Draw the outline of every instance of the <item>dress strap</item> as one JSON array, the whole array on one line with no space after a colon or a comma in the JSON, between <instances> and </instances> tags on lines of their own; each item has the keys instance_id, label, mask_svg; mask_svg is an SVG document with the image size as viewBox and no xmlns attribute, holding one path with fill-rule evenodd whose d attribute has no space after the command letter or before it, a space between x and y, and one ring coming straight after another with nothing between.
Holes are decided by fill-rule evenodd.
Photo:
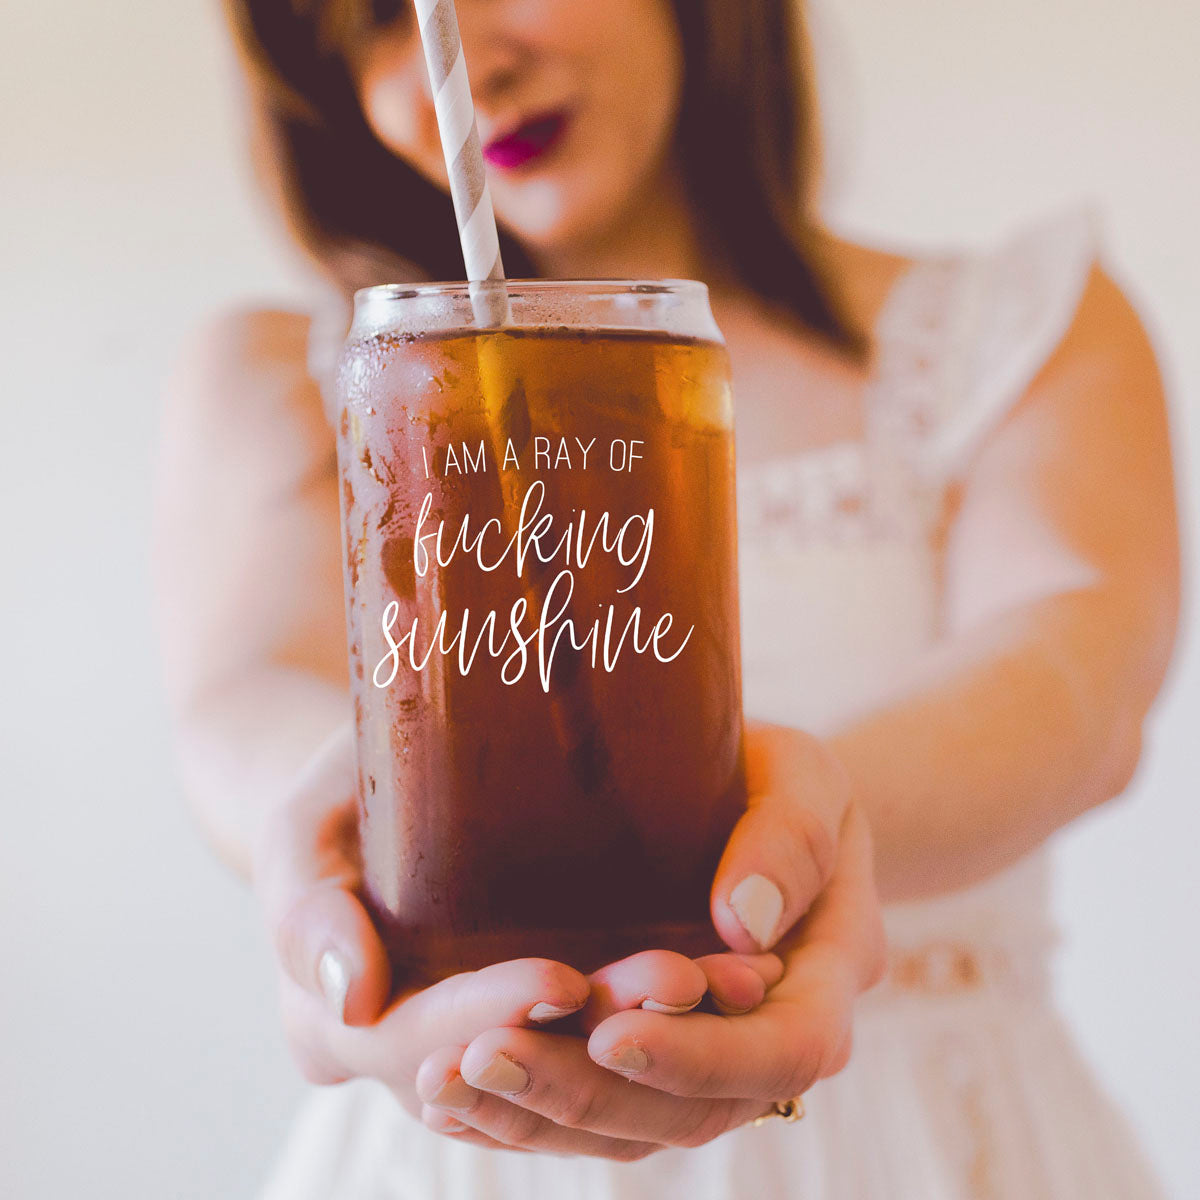
<instances>
[{"instance_id":1,"label":"dress strap","mask_svg":"<svg viewBox=\"0 0 1200 1200\"><path fill-rule=\"evenodd\" d=\"M986 253L939 256L918 261L897 283L877 327L878 359L871 418L874 435L904 450L904 457L928 482L945 484L960 476L985 438L1020 400L1071 325L1098 254L1098 220L1090 209L1073 209L1037 223Z\"/></svg>"}]
</instances>

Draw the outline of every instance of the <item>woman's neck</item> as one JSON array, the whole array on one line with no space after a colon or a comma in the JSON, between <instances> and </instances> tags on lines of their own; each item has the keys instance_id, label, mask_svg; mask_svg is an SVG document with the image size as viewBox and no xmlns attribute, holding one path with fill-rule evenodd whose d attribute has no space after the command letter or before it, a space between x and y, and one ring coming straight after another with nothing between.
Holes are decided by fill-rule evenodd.
<instances>
[{"instance_id":1,"label":"woman's neck","mask_svg":"<svg viewBox=\"0 0 1200 1200\"><path fill-rule=\"evenodd\" d=\"M703 279L711 270L678 171L666 171L632 198L621 218L587 240L574 239L569 246L545 249L537 255L539 269L549 278L630 278L635 279L692 278Z\"/></svg>"}]
</instances>

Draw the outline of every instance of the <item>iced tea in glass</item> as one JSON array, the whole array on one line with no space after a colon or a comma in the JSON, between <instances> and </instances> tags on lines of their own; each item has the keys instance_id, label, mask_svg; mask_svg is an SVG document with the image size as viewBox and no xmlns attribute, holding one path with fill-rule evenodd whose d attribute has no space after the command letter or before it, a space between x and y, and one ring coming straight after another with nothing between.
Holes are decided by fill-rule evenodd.
<instances>
[{"instance_id":1,"label":"iced tea in glass","mask_svg":"<svg viewBox=\"0 0 1200 1200\"><path fill-rule=\"evenodd\" d=\"M662 947L697 954L720 948L709 917L709 890L722 849L745 804L738 623L732 406L726 353L701 283L532 282L483 285L507 288L511 318L502 328L475 328L467 285L392 286L362 291L340 367L340 460L346 584L367 900L402 981L423 982L504 959L532 955L561 959L586 971L637 950Z\"/></svg>"}]
</instances>

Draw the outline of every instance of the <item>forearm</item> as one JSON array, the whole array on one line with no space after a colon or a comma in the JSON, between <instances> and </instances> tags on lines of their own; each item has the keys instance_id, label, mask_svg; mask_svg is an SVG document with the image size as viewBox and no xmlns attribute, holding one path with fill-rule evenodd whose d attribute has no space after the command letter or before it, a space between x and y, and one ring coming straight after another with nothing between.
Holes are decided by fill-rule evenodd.
<instances>
[{"instance_id":1,"label":"forearm","mask_svg":"<svg viewBox=\"0 0 1200 1200\"><path fill-rule=\"evenodd\" d=\"M352 716L347 688L313 672L265 661L179 705L176 722L180 764L188 799L207 838L224 861L245 878L249 878L254 849L262 825L273 808L288 796L312 755Z\"/></svg>"},{"instance_id":2,"label":"forearm","mask_svg":"<svg viewBox=\"0 0 1200 1200\"><path fill-rule=\"evenodd\" d=\"M1156 653L1137 632L1137 621L1123 621L1110 598L1098 592L1082 591L1046 599L938 646L906 689L891 702L837 730L829 740L850 775L873 832L878 883L884 899L897 900L950 890L977 881L1020 857L1073 817L1124 790L1139 757L1142 720L1160 680L1165 653Z\"/></svg>"},{"instance_id":3,"label":"forearm","mask_svg":"<svg viewBox=\"0 0 1200 1200\"><path fill-rule=\"evenodd\" d=\"M157 629L184 784L199 822L222 857L241 873L248 875L257 831L320 745L350 716L340 549L338 487L333 441L319 393L306 372L307 320L280 312L233 312L212 320L187 345L168 387L155 500L154 567Z\"/></svg>"}]
</instances>

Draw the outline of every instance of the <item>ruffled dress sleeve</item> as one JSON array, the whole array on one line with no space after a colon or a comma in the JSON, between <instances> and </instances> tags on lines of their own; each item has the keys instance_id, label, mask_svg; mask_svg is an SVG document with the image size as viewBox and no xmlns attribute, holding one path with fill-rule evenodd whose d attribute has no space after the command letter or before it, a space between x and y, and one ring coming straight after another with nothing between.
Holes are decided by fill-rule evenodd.
<instances>
[{"instance_id":1,"label":"ruffled dress sleeve","mask_svg":"<svg viewBox=\"0 0 1200 1200\"><path fill-rule=\"evenodd\" d=\"M1070 328L1099 255L1099 220L1091 208L1065 211L1015 235L993 251L961 259L952 292L954 338L943 359L938 399L921 441L920 460L926 476L952 482L967 469L980 445L1022 398Z\"/></svg>"}]
</instances>

